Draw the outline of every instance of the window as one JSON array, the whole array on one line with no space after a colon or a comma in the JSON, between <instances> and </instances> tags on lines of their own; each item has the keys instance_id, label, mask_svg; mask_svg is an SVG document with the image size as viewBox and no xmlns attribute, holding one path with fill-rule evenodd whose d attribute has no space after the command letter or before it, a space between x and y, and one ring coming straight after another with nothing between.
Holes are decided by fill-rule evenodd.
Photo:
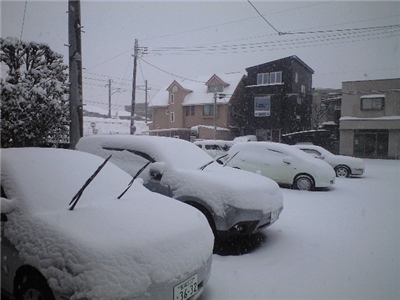
<instances>
[{"instance_id":1,"label":"window","mask_svg":"<svg viewBox=\"0 0 400 300\"><path fill-rule=\"evenodd\" d=\"M178 88L175 84L172 89L172 92L175 93L178 91Z\"/></svg>"},{"instance_id":2,"label":"window","mask_svg":"<svg viewBox=\"0 0 400 300\"><path fill-rule=\"evenodd\" d=\"M268 85L281 84L282 82L282 73L280 70L279 72L261 73L260 72L257 76L257 85Z\"/></svg>"},{"instance_id":3,"label":"window","mask_svg":"<svg viewBox=\"0 0 400 300\"><path fill-rule=\"evenodd\" d=\"M295 72L295 83L298 83L298 74L299 73Z\"/></svg>"},{"instance_id":4,"label":"window","mask_svg":"<svg viewBox=\"0 0 400 300\"><path fill-rule=\"evenodd\" d=\"M185 116L194 116L195 114L195 106L185 106Z\"/></svg>"},{"instance_id":5,"label":"window","mask_svg":"<svg viewBox=\"0 0 400 300\"><path fill-rule=\"evenodd\" d=\"M166 113L167 116L169 114L169 110L167 108Z\"/></svg>"},{"instance_id":6,"label":"window","mask_svg":"<svg viewBox=\"0 0 400 300\"><path fill-rule=\"evenodd\" d=\"M270 111L271 101L270 96L263 96L259 97L255 97L254 104L254 116L257 117L261 117L270 116Z\"/></svg>"},{"instance_id":7,"label":"window","mask_svg":"<svg viewBox=\"0 0 400 300\"><path fill-rule=\"evenodd\" d=\"M212 93L217 92L222 92L223 89L221 84L215 84L213 85L209 85L208 88L208 92Z\"/></svg>"},{"instance_id":8,"label":"window","mask_svg":"<svg viewBox=\"0 0 400 300\"><path fill-rule=\"evenodd\" d=\"M175 121L174 112L171 112L170 117L170 121L173 122Z\"/></svg>"},{"instance_id":9,"label":"window","mask_svg":"<svg viewBox=\"0 0 400 300\"><path fill-rule=\"evenodd\" d=\"M304 94L306 93L306 89L305 85L301 85L301 93Z\"/></svg>"},{"instance_id":10,"label":"window","mask_svg":"<svg viewBox=\"0 0 400 300\"><path fill-rule=\"evenodd\" d=\"M384 96L376 96L370 95L372 96L362 96L361 99L361 109L364 110L383 110L384 108Z\"/></svg>"},{"instance_id":11,"label":"window","mask_svg":"<svg viewBox=\"0 0 400 300\"><path fill-rule=\"evenodd\" d=\"M214 105L204 105L203 108L203 116L214 116Z\"/></svg>"},{"instance_id":12,"label":"window","mask_svg":"<svg viewBox=\"0 0 400 300\"><path fill-rule=\"evenodd\" d=\"M174 104L174 94L170 94L170 104Z\"/></svg>"}]
</instances>

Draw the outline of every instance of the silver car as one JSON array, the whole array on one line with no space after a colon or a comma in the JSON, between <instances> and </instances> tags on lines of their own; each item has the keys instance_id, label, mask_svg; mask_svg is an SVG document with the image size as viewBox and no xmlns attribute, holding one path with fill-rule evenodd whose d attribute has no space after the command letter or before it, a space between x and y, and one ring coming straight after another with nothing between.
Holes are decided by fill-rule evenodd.
<instances>
[{"instance_id":1,"label":"silver car","mask_svg":"<svg viewBox=\"0 0 400 300\"><path fill-rule=\"evenodd\" d=\"M319 146L304 144L297 144L292 146L302 150L307 153L330 164L335 171L337 177L342 177L359 176L363 175L365 169L365 165L363 159L347 156L340 155L336 155L332 153L324 148Z\"/></svg>"},{"instance_id":2,"label":"silver car","mask_svg":"<svg viewBox=\"0 0 400 300\"><path fill-rule=\"evenodd\" d=\"M1 149L1 282L2 294L19 299L161 299L196 299L200 297L210 275L214 237L204 216L191 207L149 191L143 187L141 179L134 180L126 173L111 163L96 156L72 150L25 148L23 149Z\"/></svg>"},{"instance_id":3,"label":"silver car","mask_svg":"<svg viewBox=\"0 0 400 300\"><path fill-rule=\"evenodd\" d=\"M229 151L228 160L227 165L236 168L258 173L274 180L281 185L304 190L327 189L335 183L335 174L331 166L323 161L317 160L300 150L285 144L270 142L248 142L246 143L236 143Z\"/></svg>"},{"instance_id":4,"label":"silver car","mask_svg":"<svg viewBox=\"0 0 400 300\"><path fill-rule=\"evenodd\" d=\"M262 176L243 171L225 167L214 161L209 155L192 143L183 140L165 137L145 136L130 136L105 135L84 137L80 139L77 145L77 150L83 151L95 154L104 158L113 155L109 160L133 176L143 167L145 168L139 176L144 180L144 185L151 190L168 196L193 206L202 212L207 218L217 238L223 240L232 236L253 234L275 222L278 218L283 208L283 197L279 186L273 181Z\"/></svg>"}]
</instances>

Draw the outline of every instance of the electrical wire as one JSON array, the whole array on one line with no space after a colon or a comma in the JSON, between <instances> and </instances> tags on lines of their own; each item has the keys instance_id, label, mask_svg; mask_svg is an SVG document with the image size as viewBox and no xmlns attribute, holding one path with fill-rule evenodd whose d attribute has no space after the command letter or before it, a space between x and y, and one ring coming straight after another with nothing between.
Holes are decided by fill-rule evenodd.
<instances>
[{"instance_id":1,"label":"electrical wire","mask_svg":"<svg viewBox=\"0 0 400 300\"><path fill-rule=\"evenodd\" d=\"M164 70L151 64L143 59L144 58L138 58L142 61L156 69L172 76L180 78L186 80L196 82L205 83L207 83L203 81L199 81L197 80L191 79L174 74Z\"/></svg>"},{"instance_id":2,"label":"electrical wire","mask_svg":"<svg viewBox=\"0 0 400 300\"><path fill-rule=\"evenodd\" d=\"M247 1L261 17L270 27L280 35L287 34L282 32L281 32L276 29L260 12L258 10L251 2L252 1L248 0Z\"/></svg>"},{"instance_id":3,"label":"electrical wire","mask_svg":"<svg viewBox=\"0 0 400 300\"><path fill-rule=\"evenodd\" d=\"M20 36L20 41L22 41L23 32L25 20L26 12L27 5L27 1L25 1L25 4L23 17L22 26Z\"/></svg>"}]
</instances>

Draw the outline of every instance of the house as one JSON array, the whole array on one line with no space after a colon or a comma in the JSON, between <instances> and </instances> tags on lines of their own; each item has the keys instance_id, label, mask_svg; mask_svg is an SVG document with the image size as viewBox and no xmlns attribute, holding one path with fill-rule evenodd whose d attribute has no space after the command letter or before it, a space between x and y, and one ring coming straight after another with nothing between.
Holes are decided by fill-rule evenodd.
<instances>
[{"instance_id":1,"label":"house","mask_svg":"<svg viewBox=\"0 0 400 300\"><path fill-rule=\"evenodd\" d=\"M236 127L237 135L256 135L259 140L265 140L280 141L281 134L307 130L311 128L312 96L312 74L315 72L296 55L246 68L247 74L244 99L237 98L231 101L232 107L232 127Z\"/></svg>"},{"instance_id":2,"label":"house","mask_svg":"<svg viewBox=\"0 0 400 300\"><path fill-rule=\"evenodd\" d=\"M342 96L340 126L340 154L347 155L374 158L394 158L398 159L400 155L400 78L393 79L372 80L360 81L350 81L342 83Z\"/></svg>"},{"instance_id":3,"label":"house","mask_svg":"<svg viewBox=\"0 0 400 300\"><path fill-rule=\"evenodd\" d=\"M339 126L339 121L341 114L341 97L342 93L341 89L329 89L314 88L313 91L312 117L311 129L317 129L325 125L335 125Z\"/></svg>"},{"instance_id":4,"label":"house","mask_svg":"<svg viewBox=\"0 0 400 300\"><path fill-rule=\"evenodd\" d=\"M152 100L150 105L153 111L153 122L150 126L149 134L154 135L158 135L183 138L188 140L196 138L201 139L220 139L227 140L232 139L230 125L231 119L230 102L237 98L239 102L243 95L244 87L243 83L244 75L240 73L230 73L228 74L215 74L196 79L195 81L189 80L175 80L167 87L159 92Z\"/></svg>"}]
</instances>

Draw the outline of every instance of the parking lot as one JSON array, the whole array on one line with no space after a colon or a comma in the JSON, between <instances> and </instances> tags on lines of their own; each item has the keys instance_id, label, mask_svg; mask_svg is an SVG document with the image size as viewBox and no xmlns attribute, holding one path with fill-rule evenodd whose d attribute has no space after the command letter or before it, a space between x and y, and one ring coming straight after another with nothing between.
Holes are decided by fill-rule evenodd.
<instances>
[{"instance_id":1,"label":"parking lot","mask_svg":"<svg viewBox=\"0 0 400 300\"><path fill-rule=\"evenodd\" d=\"M320 192L311 192L283 189L284 199L284 209L279 220L273 225L252 239L244 241L238 246L226 245L219 250L219 254L214 254L211 276L203 298L209 300L244 299L400 299L400 243L399 239L400 217L400 161L388 160L370 160L366 159L366 174L361 178L338 178L330 191Z\"/></svg>"}]
</instances>

